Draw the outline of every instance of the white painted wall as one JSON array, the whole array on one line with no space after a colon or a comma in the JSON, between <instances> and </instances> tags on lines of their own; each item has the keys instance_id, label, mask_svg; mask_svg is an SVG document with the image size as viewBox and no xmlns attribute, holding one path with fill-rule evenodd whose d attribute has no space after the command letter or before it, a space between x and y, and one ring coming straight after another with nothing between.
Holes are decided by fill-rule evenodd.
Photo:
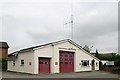
<instances>
[{"instance_id":1,"label":"white painted wall","mask_svg":"<svg viewBox=\"0 0 120 80\"><path fill-rule=\"evenodd\" d=\"M13 61L8 61L8 71L13 71L18 72L29 73L34 74L34 66L33 62L34 64L33 60L34 62L34 57L32 56L34 56L33 52L27 52L25 53L20 53L18 56L17 60L15 62L15 66L13 66ZM21 66L21 59L22 59L26 62L24 62L24 66ZM31 65L29 65L29 62L31 62Z\"/></svg>"},{"instance_id":2,"label":"white painted wall","mask_svg":"<svg viewBox=\"0 0 120 80\"><path fill-rule=\"evenodd\" d=\"M44 57L51 58L50 61L51 63L50 68L51 66L50 72L53 73L53 64L52 66L53 62L53 58L52 60L53 53L52 46L47 47L38 49L35 49L34 54L34 74L38 74L39 73L38 68L38 58L40 57Z\"/></svg>"},{"instance_id":3,"label":"white painted wall","mask_svg":"<svg viewBox=\"0 0 120 80\"><path fill-rule=\"evenodd\" d=\"M95 70L99 70L99 61L95 59L86 53L79 49L77 49L76 52L76 68L75 72L84 71L91 71L92 69L91 65L93 58L95 61ZM89 60L89 66L85 67L81 65L79 64L81 64L81 60ZM96 66L96 61L98 64L98 66Z\"/></svg>"},{"instance_id":4,"label":"white painted wall","mask_svg":"<svg viewBox=\"0 0 120 80\"><path fill-rule=\"evenodd\" d=\"M92 63L90 62L94 59L96 64L96 62L98 62L98 66L95 66L95 70L99 70L99 61L95 59L86 53L81 50L77 47L68 42L64 43L56 45L55 46L54 52L55 50L54 54L55 52L54 57L55 62L54 60L55 63L56 59L59 64L59 50L61 50L75 52L74 57L74 70L75 72L86 71L91 71L92 69L91 65L88 66L90 67L84 67L80 65L81 60L89 60L90 65ZM54 73L59 73L59 65L53 67L56 69L54 69ZM72 50L58 49L60 48L72 48L76 50Z\"/></svg>"},{"instance_id":5,"label":"white painted wall","mask_svg":"<svg viewBox=\"0 0 120 80\"><path fill-rule=\"evenodd\" d=\"M75 52L74 57L74 70L75 72L86 71L91 71L92 69L91 65L88 66L90 67L84 67L80 65L81 60L89 60L90 65L91 63L91 62L93 59L93 57L92 57L86 53L81 50L77 47L68 42L64 42L66 43L62 43L54 46L44 47L46 48L39 48L35 50L35 54L34 59L35 62L34 67L35 74L38 74L38 57L47 57L51 58L51 70L50 68L52 74L53 73L59 73L59 53L60 50L67 51ZM95 66L95 70L99 70L99 61L95 59L94 58L96 64L96 62L98 62L98 66ZM74 50L60 49L61 48L72 48L73 46L73 49L76 49ZM58 65L55 65L55 61L56 63L57 61Z\"/></svg>"},{"instance_id":6,"label":"white painted wall","mask_svg":"<svg viewBox=\"0 0 120 80\"><path fill-rule=\"evenodd\" d=\"M64 43L62 43L54 46L54 58L53 56L54 60L54 63L57 62L58 62L58 65L56 65L54 64L54 73L59 73L60 72L59 69L59 52L60 50L67 51L75 52L75 50L71 50L63 49L58 49L61 48L72 48L72 45L68 42Z\"/></svg>"},{"instance_id":7,"label":"white painted wall","mask_svg":"<svg viewBox=\"0 0 120 80\"><path fill-rule=\"evenodd\" d=\"M19 54L18 58L16 62L16 66L13 66L13 65L12 61L8 61L8 70L11 71L23 72L28 73L37 74L39 73L38 66L38 58L40 57L44 57L51 58L50 61L51 63L50 68L50 72L53 73L59 73L59 54L59 50L68 51L75 52L74 57L74 72L86 71L90 71L92 70L91 65L88 65L90 66L88 67L84 67L80 65L82 59L83 60L89 60L89 63L91 64L91 61L94 59L96 64L96 62L98 62L98 66L97 67L95 63L95 70L99 70L99 61L95 59L89 55L81 50L77 47L68 42L64 42L66 43L62 43L54 46L49 46L42 48L38 48L34 49L34 52L28 52ZM20 60L23 59L25 60L25 66L20 66ZM28 65L31 60L32 64L31 66ZM67 50L69 48L74 48L71 50ZM58 65L55 65L55 61L56 63L57 61ZM63 49L66 48L67 48L67 49Z\"/></svg>"},{"instance_id":8,"label":"white painted wall","mask_svg":"<svg viewBox=\"0 0 120 80\"><path fill-rule=\"evenodd\" d=\"M39 48L35 49L34 53L35 51L34 55L35 53L34 58L34 62L35 60L34 65L34 74L38 74L39 73L38 68L38 57L47 57L51 58L51 66L50 64L51 70L50 68L51 71L49 72L54 73L59 73L59 52L60 49L58 48L71 48L70 44L71 45L69 42L65 42L67 43L63 43L53 46L46 47L42 48ZM55 65L55 61L56 63L57 61L58 65ZM74 50L70 50L68 51L72 51Z\"/></svg>"}]
</instances>

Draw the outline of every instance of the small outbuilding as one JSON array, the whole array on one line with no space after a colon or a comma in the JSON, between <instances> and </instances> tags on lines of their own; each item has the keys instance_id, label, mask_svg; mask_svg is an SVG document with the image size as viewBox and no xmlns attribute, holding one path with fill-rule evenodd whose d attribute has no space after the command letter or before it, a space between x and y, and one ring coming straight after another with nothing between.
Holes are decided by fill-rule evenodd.
<instances>
[{"instance_id":1,"label":"small outbuilding","mask_svg":"<svg viewBox=\"0 0 120 80\"><path fill-rule=\"evenodd\" d=\"M8 46L7 42L0 42L0 60L1 58L6 59L8 56L8 50L9 46Z\"/></svg>"},{"instance_id":2,"label":"small outbuilding","mask_svg":"<svg viewBox=\"0 0 120 80\"><path fill-rule=\"evenodd\" d=\"M100 60L94 56L84 50L81 46L69 39L64 39L66 40L63 40L46 44L32 47L20 50L13 53L9 54L8 63L8 71L12 71L26 73L36 74L43 73L62 73L77 72L86 71L99 70L99 62Z\"/></svg>"}]
</instances>

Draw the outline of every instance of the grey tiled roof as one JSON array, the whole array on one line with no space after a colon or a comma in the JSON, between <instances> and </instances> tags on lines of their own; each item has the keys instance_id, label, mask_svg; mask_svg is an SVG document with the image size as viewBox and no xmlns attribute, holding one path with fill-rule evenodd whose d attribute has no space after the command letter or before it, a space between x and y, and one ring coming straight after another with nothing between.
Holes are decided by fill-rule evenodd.
<instances>
[{"instance_id":1,"label":"grey tiled roof","mask_svg":"<svg viewBox=\"0 0 120 80\"><path fill-rule=\"evenodd\" d=\"M8 42L0 42L0 48L9 48L9 47L7 43Z\"/></svg>"}]
</instances>

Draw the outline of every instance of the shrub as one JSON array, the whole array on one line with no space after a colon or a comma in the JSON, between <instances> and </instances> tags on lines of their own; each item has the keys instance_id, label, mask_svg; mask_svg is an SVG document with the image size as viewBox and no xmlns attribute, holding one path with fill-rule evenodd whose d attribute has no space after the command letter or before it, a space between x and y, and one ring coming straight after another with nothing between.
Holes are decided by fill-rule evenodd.
<instances>
[{"instance_id":1,"label":"shrub","mask_svg":"<svg viewBox=\"0 0 120 80\"><path fill-rule=\"evenodd\" d=\"M120 69L113 69L113 71L112 72L116 74L120 74Z\"/></svg>"},{"instance_id":2,"label":"shrub","mask_svg":"<svg viewBox=\"0 0 120 80\"><path fill-rule=\"evenodd\" d=\"M0 69L2 69L2 71L6 71L7 69L7 60L3 59L1 59L0 62Z\"/></svg>"}]
</instances>

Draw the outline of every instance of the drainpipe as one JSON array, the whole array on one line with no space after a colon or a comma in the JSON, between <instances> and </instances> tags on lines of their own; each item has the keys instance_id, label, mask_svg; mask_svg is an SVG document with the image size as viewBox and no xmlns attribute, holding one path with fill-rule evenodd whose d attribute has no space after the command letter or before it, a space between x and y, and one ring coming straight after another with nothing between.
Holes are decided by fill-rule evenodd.
<instances>
[{"instance_id":1,"label":"drainpipe","mask_svg":"<svg viewBox=\"0 0 120 80\"><path fill-rule=\"evenodd\" d=\"M51 72L54 73L54 49L54 44L52 44L52 56L51 63L50 65L51 65L51 70L50 68L51 71L49 72L53 71ZM52 64L53 64L52 66L51 64Z\"/></svg>"}]
</instances>

